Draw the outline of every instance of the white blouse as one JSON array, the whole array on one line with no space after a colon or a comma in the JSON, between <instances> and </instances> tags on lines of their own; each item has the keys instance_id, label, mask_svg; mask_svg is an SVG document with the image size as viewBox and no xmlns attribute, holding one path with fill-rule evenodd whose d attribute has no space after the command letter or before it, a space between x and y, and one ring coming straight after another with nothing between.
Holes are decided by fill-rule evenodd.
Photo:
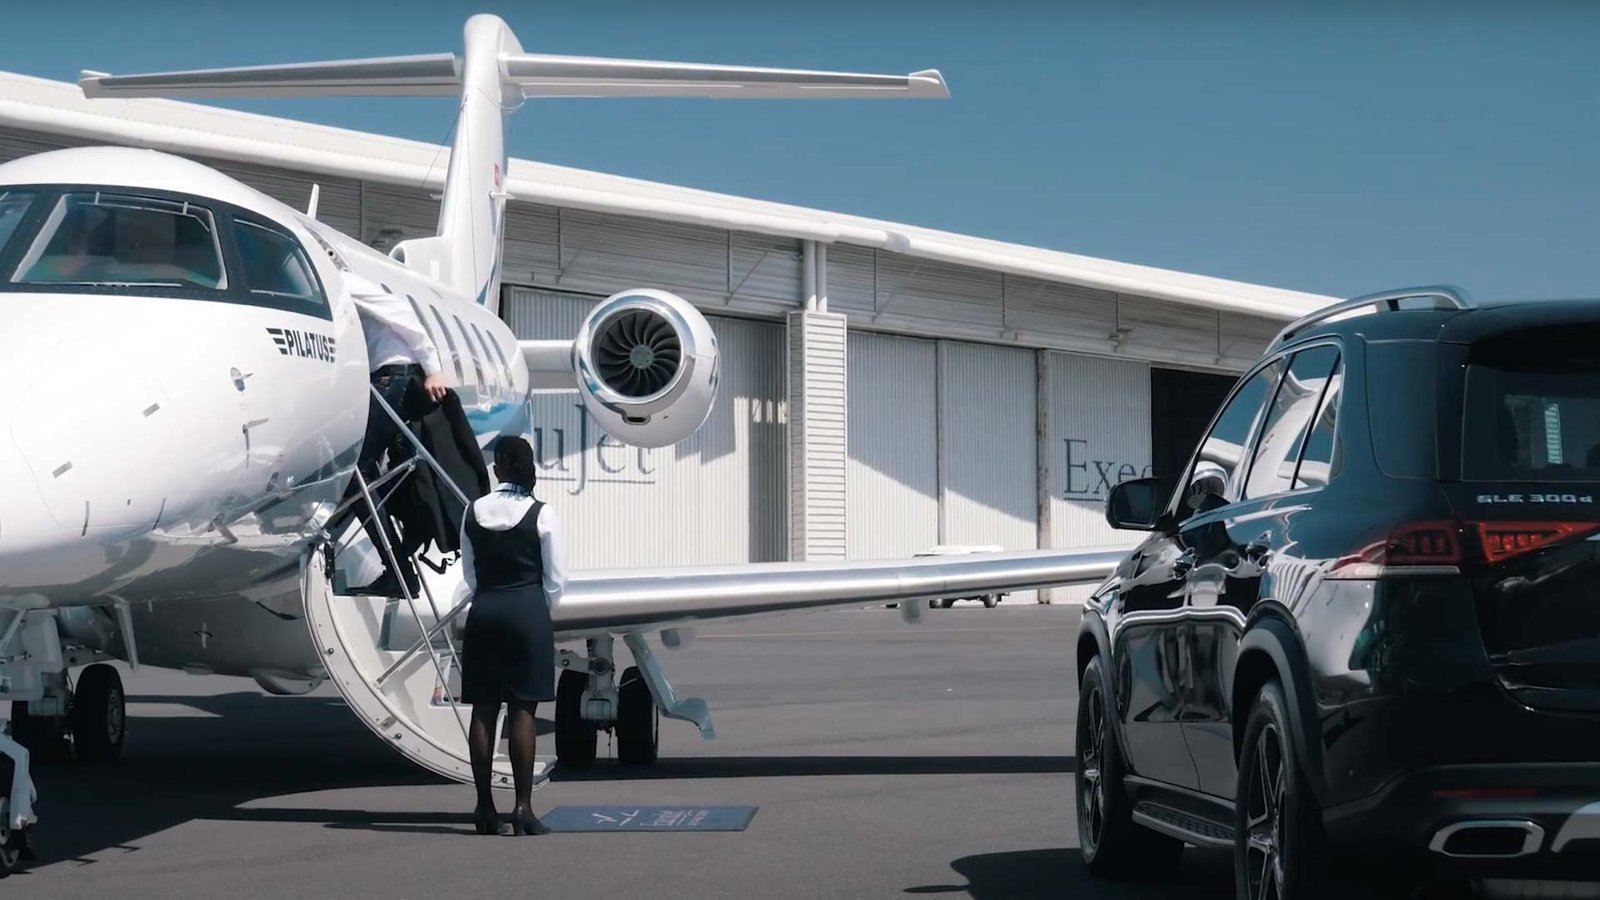
<instances>
[{"instance_id":1,"label":"white blouse","mask_svg":"<svg viewBox=\"0 0 1600 900\"><path fill-rule=\"evenodd\" d=\"M536 523L544 569L543 584L551 608L555 608L568 582L564 553L564 541L558 516L550 505L545 504L541 509ZM521 522L535 502L535 498L517 491L501 488L473 502L474 517L483 528L496 531L508 530ZM461 559L465 581L469 592L476 593L476 578L471 545L464 520L460 537Z\"/></svg>"}]
</instances>

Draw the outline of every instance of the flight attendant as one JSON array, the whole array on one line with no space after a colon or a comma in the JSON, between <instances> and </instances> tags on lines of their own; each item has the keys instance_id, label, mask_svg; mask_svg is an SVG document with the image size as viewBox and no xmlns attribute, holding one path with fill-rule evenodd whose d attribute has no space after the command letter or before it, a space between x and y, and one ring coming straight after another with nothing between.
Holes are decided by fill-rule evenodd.
<instances>
[{"instance_id":1,"label":"flight attendant","mask_svg":"<svg viewBox=\"0 0 1600 900\"><path fill-rule=\"evenodd\" d=\"M500 487L471 504L463 520L460 544L464 577L472 598L462 644L462 697L472 708L469 748L478 801L474 820L479 834L500 834L501 823L490 792L495 728L502 704L508 707L509 750L516 798L511 820L513 835L545 834L550 831L531 811L532 773L535 760L535 704L555 699L555 652L551 612L567 583L561 527L555 512L531 495L537 476L532 448L524 438L506 436L495 442L493 471Z\"/></svg>"}]
</instances>

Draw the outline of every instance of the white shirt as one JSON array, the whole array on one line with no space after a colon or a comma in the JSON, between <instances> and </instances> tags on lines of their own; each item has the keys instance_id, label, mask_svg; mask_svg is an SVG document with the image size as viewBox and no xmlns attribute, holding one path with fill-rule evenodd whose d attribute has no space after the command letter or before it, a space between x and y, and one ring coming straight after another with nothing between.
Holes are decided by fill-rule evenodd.
<instances>
[{"instance_id":1,"label":"white shirt","mask_svg":"<svg viewBox=\"0 0 1600 900\"><path fill-rule=\"evenodd\" d=\"M431 337L418 318L417 312L405 297L385 291L363 278L347 272L350 295L357 308L367 346L370 370L393 364L419 364L426 375L435 375L442 371L439 354Z\"/></svg>"},{"instance_id":2,"label":"white shirt","mask_svg":"<svg viewBox=\"0 0 1600 900\"><path fill-rule=\"evenodd\" d=\"M564 541L558 516L547 503L541 509L536 523L544 569L542 581L551 609L557 605L568 582L564 553ZM536 501L531 496L502 488L476 500L472 505L473 516L484 529L496 531L508 530L521 522ZM471 594L477 591L472 549L464 520L460 536L461 560L466 585Z\"/></svg>"}]
</instances>

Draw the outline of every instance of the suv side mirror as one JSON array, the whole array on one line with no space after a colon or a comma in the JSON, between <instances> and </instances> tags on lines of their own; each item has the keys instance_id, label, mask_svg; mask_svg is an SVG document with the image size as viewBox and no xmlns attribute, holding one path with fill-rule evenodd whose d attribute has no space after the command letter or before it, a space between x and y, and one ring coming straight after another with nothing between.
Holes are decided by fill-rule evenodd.
<instances>
[{"instance_id":1,"label":"suv side mirror","mask_svg":"<svg viewBox=\"0 0 1600 900\"><path fill-rule=\"evenodd\" d=\"M1163 507L1176 483L1174 478L1156 477L1125 481L1114 486L1108 496L1106 506L1106 520L1113 528L1146 531L1155 530L1164 511Z\"/></svg>"}]
</instances>

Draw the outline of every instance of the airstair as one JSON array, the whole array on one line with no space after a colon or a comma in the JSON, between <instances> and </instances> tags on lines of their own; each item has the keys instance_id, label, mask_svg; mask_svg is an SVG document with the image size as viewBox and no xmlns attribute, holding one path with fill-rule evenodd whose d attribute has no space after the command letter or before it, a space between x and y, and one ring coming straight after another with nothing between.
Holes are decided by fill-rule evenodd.
<instances>
[{"instance_id":1,"label":"airstair","mask_svg":"<svg viewBox=\"0 0 1600 900\"><path fill-rule=\"evenodd\" d=\"M468 606L467 590L459 566L435 565L432 560L417 559L422 589L416 597L402 585L400 598L341 593L348 576L360 572L362 560L370 571L377 552L395 572L395 548L385 539L374 549L358 521L352 519L344 535L333 535L309 556L302 568L302 592L309 631L330 679L361 721L409 760L432 772L467 784L472 781L467 739L471 708L460 701L460 635ZM360 494L349 502L363 505L369 514L378 514L400 483L420 465L428 465L465 505L470 500L376 391L377 404L399 424L417 454L369 483L357 472ZM494 787L511 789L512 783L501 714L494 764ZM554 756L541 756L535 766L534 785L542 784L554 765Z\"/></svg>"}]
</instances>

